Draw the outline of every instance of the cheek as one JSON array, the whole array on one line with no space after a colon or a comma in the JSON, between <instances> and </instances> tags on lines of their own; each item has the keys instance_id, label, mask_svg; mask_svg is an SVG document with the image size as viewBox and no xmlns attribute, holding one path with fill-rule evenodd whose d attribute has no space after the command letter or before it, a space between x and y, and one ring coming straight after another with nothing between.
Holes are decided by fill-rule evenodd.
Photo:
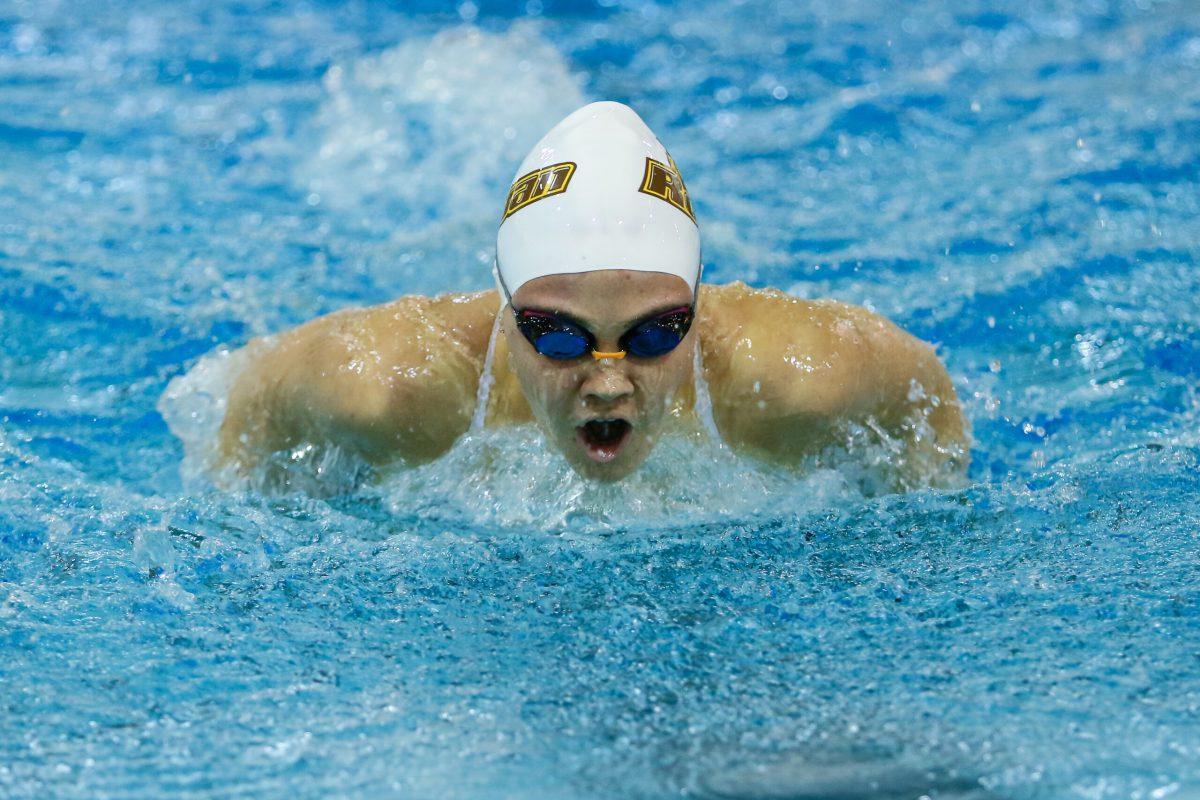
<instances>
[{"instance_id":1,"label":"cheek","mask_svg":"<svg viewBox=\"0 0 1200 800\"><path fill-rule=\"evenodd\" d=\"M574 382L569 375L562 373L551 373L544 376L538 386L543 407L552 414L560 414L565 413L573 407L576 397Z\"/></svg>"},{"instance_id":2,"label":"cheek","mask_svg":"<svg viewBox=\"0 0 1200 800\"><path fill-rule=\"evenodd\" d=\"M518 378L523 392L535 416L545 423L570 410L575 398L575 381L571 372L551 363L546 363L544 357L519 351L510 351L510 368Z\"/></svg>"},{"instance_id":3,"label":"cheek","mask_svg":"<svg viewBox=\"0 0 1200 800\"><path fill-rule=\"evenodd\" d=\"M684 386L691 374L692 360L690 355L681 353L672 358L664 372L663 379L664 389L675 392Z\"/></svg>"},{"instance_id":4,"label":"cheek","mask_svg":"<svg viewBox=\"0 0 1200 800\"><path fill-rule=\"evenodd\" d=\"M686 385L691 374L691 352L674 354L652 371L648 370L640 377L639 381L645 397L646 413L659 417L666 414L673 406L681 391Z\"/></svg>"}]
</instances>

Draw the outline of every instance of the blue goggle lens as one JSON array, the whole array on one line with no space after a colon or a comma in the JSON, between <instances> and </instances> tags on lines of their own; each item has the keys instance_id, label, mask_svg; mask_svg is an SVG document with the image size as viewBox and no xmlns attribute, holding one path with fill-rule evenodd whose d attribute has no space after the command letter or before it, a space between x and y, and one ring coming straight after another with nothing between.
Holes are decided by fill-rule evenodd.
<instances>
[{"instance_id":1,"label":"blue goggle lens","mask_svg":"<svg viewBox=\"0 0 1200 800\"><path fill-rule=\"evenodd\" d=\"M642 329L629 336L625 343L628 352L640 357L655 357L664 355L677 347L683 338L677 330L661 326L654 326Z\"/></svg>"},{"instance_id":2,"label":"blue goggle lens","mask_svg":"<svg viewBox=\"0 0 1200 800\"><path fill-rule=\"evenodd\" d=\"M693 319L694 313L690 307L664 314L635 326L620 339L621 348L638 357L649 358L662 356L676 348L687 334Z\"/></svg>"},{"instance_id":3,"label":"blue goggle lens","mask_svg":"<svg viewBox=\"0 0 1200 800\"><path fill-rule=\"evenodd\" d=\"M575 359L587 354L592 348L588 340L578 334L564 330L547 332L537 336L533 343L535 349L539 354L554 359Z\"/></svg>"}]
</instances>

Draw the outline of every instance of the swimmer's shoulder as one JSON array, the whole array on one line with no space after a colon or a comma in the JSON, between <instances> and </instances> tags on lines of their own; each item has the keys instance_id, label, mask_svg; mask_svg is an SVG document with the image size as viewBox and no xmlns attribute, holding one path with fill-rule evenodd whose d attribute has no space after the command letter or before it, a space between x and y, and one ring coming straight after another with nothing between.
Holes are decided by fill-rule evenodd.
<instances>
[{"instance_id":1,"label":"swimmer's shoulder","mask_svg":"<svg viewBox=\"0 0 1200 800\"><path fill-rule=\"evenodd\" d=\"M242 414L269 419L271 432L258 449L272 450L313 439L323 439L352 448L372 462L381 463L399 459L416 464L440 456L468 427L498 303L495 291L435 296L408 295L381 305L336 311L278 336L273 342L252 344L254 363L232 392L223 438L240 436L253 422L238 423Z\"/></svg>"},{"instance_id":2,"label":"swimmer's shoulder","mask_svg":"<svg viewBox=\"0 0 1200 800\"><path fill-rule=\"evenodd\" d=\"M867 308L830 300L808 300L770 289L754 289L739 283L704 287L699 321L704 375L710 387L716 424L727 440L784 462L799 459L833 441L840 421L879 425L905 443L907 466L945 462L965 468L968 427L949 375L933 348ZM933 436L915 435L927 425Z\"/></svg>"},{"instance_id":3,"label":"swimmer's shoulder","mask_svg":"<svg viewBox=\"0 0 1200 800\"><path fill-rule=\"evenodd\" d=\"M796 411L798 402L811 411L831 413L845 408L857 386L869 338L890 323L866 309L833 300L799 298L775 289L757 289L740 282L719 286L706 285L701 303L701 344L708 381L719 387L733 405L752 398L757 409L764 403L776 410Z\"/></svg>"},{"instance_id":4,"label":"swimmer's shoulder","mask_svg":"<svg viewBox=\"0 0 1200 800\"><path fill-rule=\"evenodd\" d=\"M433 296L409 295L381 305L346 314L323 340L327 355L322 361L325 367L351 373L347 385L338 387L338 394L347 399L349 415L369 421L366 429L382 461L399 457L411 463L433 459L445 452L468 428L498 304L495 290L468 294L456 293Z\"/></svg>"},{"instance_id":5,"label":"swimmer's shoulder","mask_svg":"<svg viewBox=\"0 0 1200 800\"><path fill-rule=\"evenodd\" d=\"M386 357L382 361L396 365L427 364L430 357L439 356L474 365L476 379L487 350L498 307L497 291L490 290L471 293L449 293L433 296L407 295L380 305L337 313L346 315L340 322L341 327L367 331Z\"/></svg>"},{"instance_id":6,"label":"swimmer's shoulder","mask_svg":"<svg viewBox=\"0 0 1200 800\"><path fill-rule=\"evenodd\" d=\"M709 310L716 314L713 323L742 326L768 323L781 317L799 323L809 323L820 326L840 319L856 322L886 322L885 318L863 307L831 299L810 299L798 297L774 288L754 288L739 280L725 285L703 284L702 312Z\"/></svg>"}]
</instances>

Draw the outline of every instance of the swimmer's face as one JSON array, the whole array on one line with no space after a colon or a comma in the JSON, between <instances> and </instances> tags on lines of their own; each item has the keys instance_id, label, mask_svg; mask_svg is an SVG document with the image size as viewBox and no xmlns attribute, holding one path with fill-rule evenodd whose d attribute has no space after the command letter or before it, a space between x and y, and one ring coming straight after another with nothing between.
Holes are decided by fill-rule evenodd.
<instances>
[{"instance_id":1,"label":"swimmer's face","mask_svg":"<svg viewBox=\"0 0 1200 800\"><path fill-rule=\"evenodd\" d=\"M580 474L597 480L618 480L635 470L650 453L676 400L677 393L691 376L696 335L695 324L678 347L662 356L652 358L594 359L590 353L578 359L556 360L539 354L518 329L510 308L501 314L510 354L509 365L518 378L537 422ZM597 349L606 353L621 350L617 340L632 326L660 312L692 304L694 297L686 282L674 275L624 270L605 270L581 274L544 276L523 284L513 297L514 308L562 313L587 327L597 339Z\"/></svg>"}]
</instances>

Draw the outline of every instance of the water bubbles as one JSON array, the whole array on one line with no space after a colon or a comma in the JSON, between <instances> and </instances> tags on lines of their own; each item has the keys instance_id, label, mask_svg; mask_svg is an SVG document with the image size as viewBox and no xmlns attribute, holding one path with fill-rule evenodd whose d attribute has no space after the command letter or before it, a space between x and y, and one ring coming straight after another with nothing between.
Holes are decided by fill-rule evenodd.
<instances>
[{"instance_id":1,"label":"water bubbles","mask_svg":"<svg viewBox=\"0 0 1200 800\"><path fill-rule=\"evenodd\" d=\"M17 52L21 54L28 54L41 44L42 38L41 31L34 26L22 23L15 26L12 33L12 39L13 45Z\"/></svg>"},{"instance_id":2,"label":"water bubbles","mask_svg":"<svg viewBox=\"0 0 1200 800\"><path fill-rule=\"evenodd\" d=\"M475 3L469 0L460 4L457 9L460 16L465 23L473 23L478 15L479 8Z\"/></svg>"},{"instance_id":3,"label":"water bubbles","mask_svg":"<svg viewBox=\"0 0 1200 800\"><path fill-rule=\"evenodd\" d=\"M742 94L740 88L733 86L726 86L717 90L714 96L718 103L725 105L731 104L739 100Z\"/></svg>"}]
</instances>

